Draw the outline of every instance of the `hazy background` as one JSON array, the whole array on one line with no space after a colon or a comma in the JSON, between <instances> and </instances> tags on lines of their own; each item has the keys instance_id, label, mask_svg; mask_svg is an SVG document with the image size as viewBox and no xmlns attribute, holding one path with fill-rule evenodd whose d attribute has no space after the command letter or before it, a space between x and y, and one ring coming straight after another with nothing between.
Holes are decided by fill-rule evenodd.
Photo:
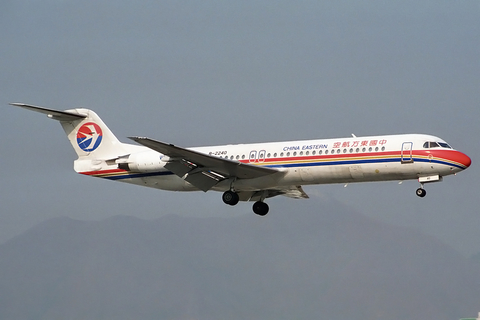
<instances>
[{"instance_id":1,"label":"hazy background","mask_svg":"<svg viewBox=\"0 0 480 320\"><path fill-rule=\"evenodd\" d=\"M95 319L208 320L349 319L369 320L396 319L425 319L448 320L477 316L480 306L480 260L468 259L438 240L405 227L387 225L350 210L338 202L327 200L322 203L322 211L313 209L295 214L294 201L265 220L250 214L232 218L201 218L170 215L151 220L119 215L100 221L83 221L60 217L43 222L0 246L0 319L72 320Z\"/></svg>"},{"instance_id":2,"label":"hazy background","mask_svg":"<svg viewBox=\"0 0 480 320\"><path fill-rule=\"evenodd\" d=\"M447 177L442 183L427 185L428 197L421 199L414 195L418 182L364 184L313 186L304 188L312 199L301 201L280 197L269 200L271 211L266 219L294 203L298 212L321 211L326 198L344 204L357 212L394 225L412 227L441 240L467 257L480 252L479 173L478 169L480 126L479 2L474 0L454 1L295 1L200 1L38 1L0 1L0 84L1 124L0 241L5 241L46 219L62 216L83 220L102 219L119 214L151 219L172 213L194 217L219 217L253 215L250 203L241 203L233 208L222 204L220 193L172 193L88 178L74 173L72 167L75 156L58 123L38 114L9 106L7 102L22 102L61 109L83 106L95 110L123 142L130 135L142 135L186 147L190 146L335 137L401 133L427 133L439 136L472 158L472 167L457 176Z\"/></svg>"}]
</instances>

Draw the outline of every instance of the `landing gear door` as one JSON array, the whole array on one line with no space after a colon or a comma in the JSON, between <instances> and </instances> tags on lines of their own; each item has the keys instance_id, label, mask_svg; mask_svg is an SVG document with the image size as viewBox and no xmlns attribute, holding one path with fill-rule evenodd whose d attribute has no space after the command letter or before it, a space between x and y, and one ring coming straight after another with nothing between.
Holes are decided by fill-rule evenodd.
<instances>
[{"instance_id":1,"label":"landing gear door","mask_svg":"<svg viewBox=\"0 0 480 320\"><path fill-rule=\"evenodd\" d=\"M412 155L413 149L413 142L404 142L403 144L402 142L401 157L401 163L412 163L414 162L413 157L413 153Z\"/></svg>"}]
</instances>

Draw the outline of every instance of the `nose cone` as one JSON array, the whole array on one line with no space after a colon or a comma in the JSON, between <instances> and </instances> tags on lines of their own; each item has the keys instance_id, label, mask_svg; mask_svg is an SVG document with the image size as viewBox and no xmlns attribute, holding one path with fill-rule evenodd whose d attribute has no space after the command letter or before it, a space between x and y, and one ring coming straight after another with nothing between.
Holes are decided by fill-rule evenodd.
<instances>
[{"instance_id":1,"label":"nose cone","mask_svg":"<svg viewBox=\"0 0 480 320\"><path fill-rule=\"evenodd\" d=\"M471 164L471 159L466 154L457 151L456 155L455 156L455 161L459 163L463 168L464 169L468 168Z\"/></svg>"}]
</instances>

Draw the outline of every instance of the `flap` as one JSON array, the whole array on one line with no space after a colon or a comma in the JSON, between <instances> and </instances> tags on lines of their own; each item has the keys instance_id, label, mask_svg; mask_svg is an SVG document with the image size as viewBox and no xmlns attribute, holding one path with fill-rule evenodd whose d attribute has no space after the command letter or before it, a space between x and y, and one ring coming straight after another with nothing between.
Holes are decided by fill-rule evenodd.
<instances>
[{"instance_id":1,"label":"flap","mask_svg":"<svg viewBox=\"0 0 480 320\"><path fill-rule=\"evenodd\" d=\"M255 191L242 191L238 192L241 201L262 201L266 198L269 198L281 195L297 199L308 199L309 197L304 191L301 186L295 186L286 186Z\"/></svg>"}]
</instances>

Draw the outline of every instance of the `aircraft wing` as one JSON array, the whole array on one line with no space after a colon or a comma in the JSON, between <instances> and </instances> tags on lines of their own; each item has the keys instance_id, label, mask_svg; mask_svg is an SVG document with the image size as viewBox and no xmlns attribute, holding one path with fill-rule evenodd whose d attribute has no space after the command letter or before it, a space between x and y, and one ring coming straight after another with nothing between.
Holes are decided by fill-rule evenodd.
<instances>
[{"instance_id":1,"label":"aircraft wing","mask_svg":"<svg viewBox=\"0 0 480 320\"><path fill-rule=\"evenodd\" d=\"M260 177L280 172L275 169L251 165L209 155L188 149L183 148L144 137L128 137L140 144L165 155L170 158L164 167L178 176L184 179L196 187L204 191L208 191L210 189L220 181L230 178L248 179Z\"/></svg>"}]
</instances>

